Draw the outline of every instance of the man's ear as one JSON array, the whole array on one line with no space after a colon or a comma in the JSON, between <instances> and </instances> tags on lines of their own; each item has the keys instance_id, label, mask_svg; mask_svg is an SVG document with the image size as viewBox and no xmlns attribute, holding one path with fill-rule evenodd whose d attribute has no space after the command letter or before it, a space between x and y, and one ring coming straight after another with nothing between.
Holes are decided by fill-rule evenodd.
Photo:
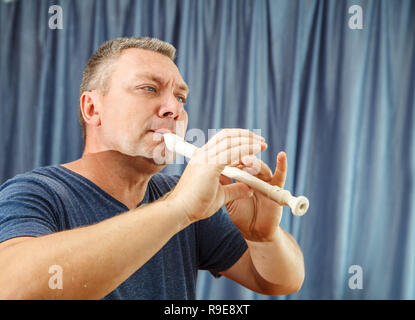
<instances>
[{"instance_id":1,"label":"man's ear","mask_svg":"<svg viewBox=\"0 0 415 320\"><path fill-rule=\"evenodd\" d=\"M85 122L89 125L97 127L101 125L100 112L99 113L100 108L100 104L99 93L96 91L85 91L80 98L80 108Z\"/></svg>"}]
</instances>

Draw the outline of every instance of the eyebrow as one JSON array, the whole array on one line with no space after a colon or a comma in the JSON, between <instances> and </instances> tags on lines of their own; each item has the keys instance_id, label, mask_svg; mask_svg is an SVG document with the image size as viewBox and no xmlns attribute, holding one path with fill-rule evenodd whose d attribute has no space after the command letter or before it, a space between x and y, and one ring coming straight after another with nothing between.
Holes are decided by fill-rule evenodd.
<instances>
[{"instance_id":1,"label":"eyebrow","mask_svg":"<svg viewBox=\"0 0 415 320\"><path fill-rule=\"evenodd\" d=\"M137 79L143 79L143 78L151 80L156 82L160 84L162 84L165 82L164 79L152 73L137 73L134 78ZM183 82L178 85L178 87L179 89L184 91L188 94L189 93L189 89L186 83L184 82Z\"/></svg>"}]
</instances>

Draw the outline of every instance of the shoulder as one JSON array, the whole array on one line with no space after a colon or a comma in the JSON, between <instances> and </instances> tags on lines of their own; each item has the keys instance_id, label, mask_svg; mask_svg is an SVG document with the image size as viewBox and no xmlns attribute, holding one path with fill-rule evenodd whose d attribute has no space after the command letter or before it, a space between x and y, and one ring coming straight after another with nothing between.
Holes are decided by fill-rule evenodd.
<instances>
[{"instance_id":1,"label":"shoulder","mask_svg":"<svg viewBox=\"0 0 415 320\"><path fill-rule=\"evenodd\" d=\"M0 187L0 199L7 195L13 195L17 193L21 194L23 192L31 190L38 192L42 190L46 192L48 190L52 191L56 185L56 173L58 169L56 166L48 166L34 169L25 173L19 174L8 180L3 183Z\"/></svg>"},{"instance_id":2,"label":"shoulder","mask_svg":"<svg viewBox=\"0 0 415 320\"><path fill-rule=\"evenodd\" d=\"M1 237L0 241L5 240L5 236L9 235L12 237L24 235L29 236L44 234L50 231L58 231L59 221L57 214L61 209L57 196L58 180L54 178L55 167L41 167L25 173L19 174L3 183L0 187L0 211Z\"/></svg>"}]
</instances>

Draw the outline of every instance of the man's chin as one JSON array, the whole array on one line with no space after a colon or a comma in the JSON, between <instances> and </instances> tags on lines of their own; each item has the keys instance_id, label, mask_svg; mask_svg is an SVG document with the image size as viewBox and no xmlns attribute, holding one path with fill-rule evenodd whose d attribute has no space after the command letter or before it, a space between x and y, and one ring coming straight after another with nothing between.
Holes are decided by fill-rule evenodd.
<instances>
[{"instance_id":1,"label":"man's chin","mask_svg":"<svg viewBox=\"0 0 415 320\"><path fill-rule=\"evenodd\" d=\"M168 151L163 141L143 141L137 144L129 143L124 144L119 146L118 151L125 155L145 160L145 164L146 163L158 166L163 167L174 162L175 157L172 152Z\"/></svg>"},{"instance_id":2,"label":"man's chin","mask_svg":"<svg viewBox=\"0 0 415 320\"><path fill-rule=\"evenodd\" d=\"M164 167L171 163L173 163L166 160L168 159L162 159L156 158L149 156L148 157L140 156L147 162L156 166Z\"/></svg>"},{"instance_id":3,"label":"man's chin","mask_svg":"<svg viewBox=\"0 0 415 320\"><path fill-rule=\"evenodd\" d=\"M159 161L157 161L153 158L149 157L141 157L143 160L149 167L156 168L157 171L159 171L166 167L169 163L165 162L163 163Z\"/></svg>"},{"instance_id":4,"label":"man's chin","mask_svg":"<svg viewBox=\"0 0 415 320\"><path fill-rule=\"evenodd\" d=\"M154 148L151 152L148 150L145 152L139 153L134 155L134 157L142 159L144 162L149 164L163 168L169 164L175 163L174 162L175 158L173 154L164 147L160 150L157 150L157 148Z\"/></svg>"}]
</instances>

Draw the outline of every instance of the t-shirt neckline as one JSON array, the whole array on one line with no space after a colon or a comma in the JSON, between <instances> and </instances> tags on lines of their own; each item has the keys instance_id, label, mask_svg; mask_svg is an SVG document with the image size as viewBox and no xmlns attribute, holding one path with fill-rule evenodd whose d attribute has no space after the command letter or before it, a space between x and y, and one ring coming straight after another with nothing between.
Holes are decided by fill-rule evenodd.
<instances>
[{"instance_id":1,"label":"t-shirt neckline","mask_svg":"<svg viewBox=\"0 0 415 320\"><path fill-rule=\"evenodd\" d=\"M71 174L79 178L88 184L95 189L104 196L110 200L114 202L115 202L128 210L131 210L126 205L117 199L115 198L105 191L92 181L80 174L59 164L60 165L53 166L55 167ZM148 201L149 193L148 195L149 190L149 186L148 184L147 186L143 200L135 207L137 208ZM148 183L149 184L150 184L151 178Z\"/></svg>"}]
</instances>

